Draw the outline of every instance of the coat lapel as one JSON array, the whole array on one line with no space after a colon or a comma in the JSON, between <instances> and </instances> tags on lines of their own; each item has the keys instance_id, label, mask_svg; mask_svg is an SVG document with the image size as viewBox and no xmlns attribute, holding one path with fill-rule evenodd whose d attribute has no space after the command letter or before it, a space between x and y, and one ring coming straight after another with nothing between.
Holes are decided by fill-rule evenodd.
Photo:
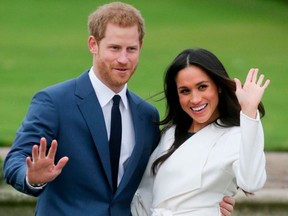
<instances>
[{"instance_id":1,"label":"coat lapel","mask_svg":"<svg viewBox=\"0 0 288 216\"><path fill-rule=\"evenodd\" d=\"M215 124L211 124L198 132L181 145L161 166L156 175L154 185L154 189L153 193L154 195L153 206L158 206L162 202L168 199L197 189L201 187L202 175L202 171L208 158L210 150L215 144L218 138L224 133L225 129L215 126ZM174 136L174 130L173 129L171 134L167 136ZM174 140L174 138L170 143L169 148Z\"/></svg>"},{"instance_id":2,"label":"coat lapel","mask_svg":"<svg viewBox=\"0 0 288 216\"><path fill-rule=\"evenodd\" d=\"M94 141L97 150L103 166L106 176L112 189L112 181L110 165L109 147L107 133L103 113L100 105L88 75L88 73L85 73L77 79L76 84L76 88L75 95L79 98L77 103L80 110L86 122Z\"/></svg>"},{"instance_id":3,"label":"coat lapel","mask_svg":"<svg viewBox=\"0 0 288 216\"><path fill-rule=\"evenodd\" d=\"M132 116L133 123L135 136L135 145L132 153L130 158L123 176L116 194L120 193L130 180L132 176L135 171L136 167L138 167L139 161L140 160L142 151L144 146L143 139L144 134L142 133L143 129L144 121L140 114L141 114L138 109L139 102L137 98L133 97L127 90L127 96Z\"/></svg>"}]
</instances>

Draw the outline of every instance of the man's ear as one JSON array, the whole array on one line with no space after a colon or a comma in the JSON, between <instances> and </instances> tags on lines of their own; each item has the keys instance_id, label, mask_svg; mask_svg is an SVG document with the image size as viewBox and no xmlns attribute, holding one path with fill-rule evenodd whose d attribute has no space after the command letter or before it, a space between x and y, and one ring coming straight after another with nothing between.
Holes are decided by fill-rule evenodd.
<instances>
[{"instance_id":1,"label":"man's ear","mask_svg":"<svg viewBox=\"0 0 288 216\"><path fill-rule=\"evenodd\" d=\"M98 50L98 45L96 40L94 36L90 35L88 38L88 45L89 49L92 54L96 54Z\"/></svg>"}]
</instances>

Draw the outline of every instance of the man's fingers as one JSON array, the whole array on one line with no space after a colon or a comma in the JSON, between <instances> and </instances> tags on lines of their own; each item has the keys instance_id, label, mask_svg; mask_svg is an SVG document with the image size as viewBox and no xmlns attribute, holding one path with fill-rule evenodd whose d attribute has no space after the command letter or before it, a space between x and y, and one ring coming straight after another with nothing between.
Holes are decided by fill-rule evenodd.
<instances>
[{"instance_id":1,"label":"man's fingers","mask_svg":"<svg viewBox=\"0 0 288 216\"><path fill-rule=\"evenodd\" d=\"M232 214L224 208L222 207L220 207L221 215L224 216L229 216Z\"/></svg>"},{"instance_id":2,"label":"man's fingers","mask_svg":"<svg viewBox=\"0 0 288 216\"><path fill-rule=\"evenodd\" d=\"M230 204L231 206L232 204L232 208L235 204L235 199L234 198L229 196L225 196L223 199L225 202Z\"/></svg>"},{"instance_id":3,"label":"man's fingers","mask_svg":"<svg viewBox=\"0 0 288 216\"><path fill-rule=\"evenodd\" d=\"M56 166L56 169L61 172L63 168L67 163L69 159L69 158L65 156L66 157L62 157L58 162Z\"/></svg>"},{"instance_id":4,"label":"man's fingers","mask_svg":"<svg viewBox=\"0 0 288 216\"><path fill-rule=\"evenodd\" d=\"M235 201L235 199L234 198L229 196L225 196L223 199L223 200L220 204L221 215L224 216L230 216L232 213L234 209Z\"/></svg>"},{"instance_id":5,"label":"man's fingers","mask_svg":"<svg viewBox=\"0 0 288 216\"><path fill-rule=\"evenodd\" d=\"M38 161L39 155L39 151L38 153L39 149L38 145L34 145L32 148L32 161L34 162Z\"/></svg>"},{"instance_id":6,"label":"man's fingers","mask_svg":"<svg viewBox=\"0 0 288 216\"><path fill-rule=\"evenodd\" d=\"M233 205L236 203L227 203L226 199L225 202L221 202L220 207L221 215L224 216L229 216L232 214L234 207L233 209Z\"/></svg>"},{"instance_id":7,"label":"man's fingers","mask_svg":"<svg viewBox=\"0 0 288 216\"><path fill-rule=\"evenodd\" d=\"M40 140L39 155L39 157L43 159L44 158L46 157L46 150L47 142L45 138L43 136Z\"/></svg>"},{"instance_id":8,"label":"man's fingers","mask_svg":"<svg viewBox=\"0 0 288 216\"><path fill-rule=\"evenodd\" d=\"M56 154L57 148L57 141L55 140L53 140L51 144L51 146L47 155L48 158L50 159L54 159Z\"/></svg>"},{"instance_id":9,"label":"man's fingers","mask_svg":"<svg viewBox=\"0 0 288 216\"><path fill-rule=\"evenodd\" d=\"M32 161L30 157L26 157L26 164L29 169L32 165Z\"/></svg>"}]
</instances>

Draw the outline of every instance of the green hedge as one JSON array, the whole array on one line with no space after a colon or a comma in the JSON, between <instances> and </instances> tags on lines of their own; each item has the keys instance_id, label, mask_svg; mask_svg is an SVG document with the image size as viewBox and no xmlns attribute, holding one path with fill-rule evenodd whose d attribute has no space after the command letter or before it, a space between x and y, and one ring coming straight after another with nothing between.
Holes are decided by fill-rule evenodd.
<instances>
[{"instance_id":1,"label":"green hedge","mask_svg":"<svg viewBox=\"0 0 288 216\"><path fill-rule=\"evenodd\" d=\"M285 1L259 0L248 1L240 0L229 1L225 0L161 0L157 1L153 0L138 1L132 0L123 0L138 7L145 18L146 28L146 34L137 71L129 84L130 88L145 99L163 90L163 74L166 67L181 49L192 47L202 47L213 51L222 61L232 78L237 77L243 81L250 67L257 67L271 79L271 83L263 99L267 114L263 120L263 125L265 130L266 150L288 150L288 138L286 130L288 119L287 110L288 102L285 98L288 93L287 83L288 77L288 66L287 61L288 45L287 41L288 29L288 5ZM94 9L108 0L86 0L85 2L77 0L64 1L2 0L0 8L1 17L0 22L1 29L0 38L0 120L0 145L6 145L12 142L15 136L15 132L20 125L26 113L30 101L34 93L45 87L77 76L92 65L92 58L87 47L87 17ZM163 102L152 102L164 116L165 108Z\"/></svg>"}]
</instances>

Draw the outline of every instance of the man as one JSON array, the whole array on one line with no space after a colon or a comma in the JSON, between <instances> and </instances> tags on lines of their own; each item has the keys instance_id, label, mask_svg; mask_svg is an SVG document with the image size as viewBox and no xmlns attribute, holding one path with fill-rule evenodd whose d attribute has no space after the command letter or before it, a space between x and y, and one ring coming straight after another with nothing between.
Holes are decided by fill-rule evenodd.
<instances>
[{"instance_id":1,"label":"man","mask_svg":"<svg viewBox=\"0 0 288 216\"><path fill-rule=\"evenodd\" d=\"M47 88L36 94L33 98L26 116L20 128L10 151L5 160L4 167L4 173L6 181L21 192L38 197L35 215L50 215L56 216L70 215L85 216L90 215L105 216L109 215L114 216L130 215L130 203L139 184L150 155L157 144L159 139L159 127L155 123L159 121L158 110L127 89L127 83L135 71L137 67L144 34L144 22L139 11L127 4L115 2L101 6L89 17L89 32L88 45L93 58L93 64L92 68L76 78ZM120 95L121 131L121 147L119 165L112 165L113 154L109 155L112 150L109 146L110 129L113 125L111 112L114 95ZM230 212L233 207L233 200L231 205L223 203ZM113 178L113 174L116 169L117 178Z\"/></svg>"}]
</instances>

